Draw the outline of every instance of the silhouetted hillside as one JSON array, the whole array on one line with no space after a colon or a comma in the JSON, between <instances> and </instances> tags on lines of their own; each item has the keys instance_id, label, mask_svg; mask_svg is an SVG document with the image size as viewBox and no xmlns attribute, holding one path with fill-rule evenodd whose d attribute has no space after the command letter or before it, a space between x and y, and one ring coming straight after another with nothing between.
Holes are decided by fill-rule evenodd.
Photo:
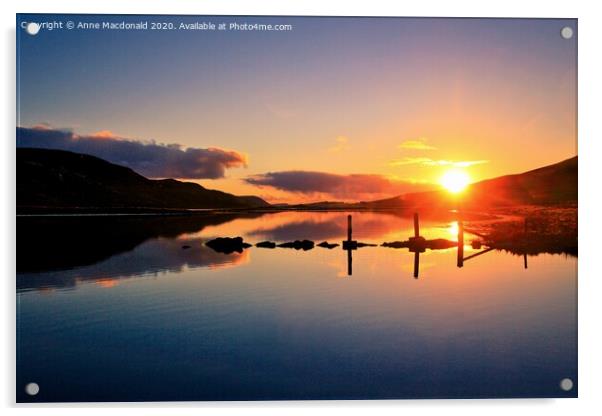
<instances>
[{"instance_id":1,"label":"silhouetted hillside","mask_svg":"<svg viewBox=\"0 0 602 416\"><path fill-rule=\"evenodd\" d=\"M514 175L508 175L479 182L470 186L469 195L472 200L477 203L481 201L504 204L525 203L543 205L577 201L578 187L578 157L576 156L567 160L523 173Z\"/></svg>"},{"instance_id":2,"label":"silhouetted hillside","mask_svg":"<svg viewBox=\"0 0 602 416\"><path fill-rule=\"evenodd\" d=\"M423 209L447 208L461 199L463 206L485 207L532 204L537 205L550 205L577 201L578 187L578 156L563 161L519 174L508 175L471 184L461 195L454 196L443 190L408 194L382 200L360 203L361 207L377 209L417 207Z\"/></svg>"},{"instance_id":3,"label":"silhouetted hillside","mask_svg":"<svg viewBox=\"0 0 602 416\"><path fill-rule=\"evenodd\" d=\"M192 209L215 208L252 208L270 205L260 198L252 196L237 196L219 191L207 189L198 184L178 181L173 179L155 180L147 179L128 168L110 163L97 157L59 150L24 148L17 148L17 210L36 208L114 208Z\"/></svg>"}]
</instances>

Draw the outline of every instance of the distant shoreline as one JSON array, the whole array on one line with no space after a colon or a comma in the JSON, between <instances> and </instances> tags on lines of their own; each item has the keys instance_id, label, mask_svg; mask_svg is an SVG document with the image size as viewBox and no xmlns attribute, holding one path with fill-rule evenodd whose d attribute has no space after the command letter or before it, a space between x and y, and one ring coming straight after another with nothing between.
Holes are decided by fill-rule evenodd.
<instances>
[{"instance_id":1,"label":"distant shoreline","mask_svg":"<svg viewBox=\"0 0 602 416\"><path fill-rule=\"evenodd\" d=\"M90 207L83 208L63 207L16 207L16 217L66 217L87 216L91 217L114 216L166 216L189 215L220 214L274 213L283 212L376 212L406 214L410 215L415 212L430 216L449 215L457 216L457 210L452 209L430 210L423 207L381 207L359 206L350 204L350 206L334 206L324 207L296 205L292 206L279 206L246 208L226 208L174 209L139 207L129 208L125 207L113 208L100 207L96 208ZM490 214L516 210L522 207L532 207L553 209L558 208L576 208L576 203L564 203L553 205L541 205L533 204L501 206L495 208L489 207L483 210L468 209L463 213L469 216Z\"/></svg>"},{"instance_id":2,"label":"distant shoreline","mask_svg":"<svg viewBox=\"0 0 602 416\"><path fill-rule=\"evenodd\" d=\"M131 215L189 215L213 213L269 213L293 211L297 212L301 211L312 212L316 211L321 212L407 212L413 211L409 208L376 208L351 206L349 207L308 207L296 206L286 207L278 206L276 207L236 208L166 209L160 208L155 209L151 208L63 208L36 207L17 208L16 217L47 216L108 216Z\"/></svg>"},{"instance_id":3,"label":"distant shoreline","mask_svg":"<svg viewBox=\"0 0 602 416\"><path fill-rule=\"evenodd\" d=\"M409 215L416 211L421 212L422 210L414 208L398 208L348 207L280 207L242 208L219 208L197 209L147 209L141 208L121 209L112 209L112 210L88 208L75 209L71 208L62 208L58 209L54 208L17 209L16 217L89 217L134 216L177 216L184 215L189 216L211 214L239 214L262 213L299 212L360 212L405 213ZM455 210L445 210L440 213L449 214Z\"/></svg>"}]
</instances>

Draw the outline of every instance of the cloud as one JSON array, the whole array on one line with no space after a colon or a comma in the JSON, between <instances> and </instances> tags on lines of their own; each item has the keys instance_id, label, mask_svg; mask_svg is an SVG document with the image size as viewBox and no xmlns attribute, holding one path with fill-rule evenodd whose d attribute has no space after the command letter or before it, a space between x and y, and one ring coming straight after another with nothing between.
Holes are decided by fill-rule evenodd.
<instances>
[{"instance_id":1,"label":"cloud","mask_svg":"<svg viewBox=\"0 0 602 416\"><path fill-rule=\"evenodd\" d=\"M402 149L413 150L436 150L437 148L433 146L426 144L427 139L421 138L420 139L414 140L407 140L398 145L398 148Z\"/></svg>"},{"instance_id":2,"label":"cloud","mask_svg":"<svg viewBox=\"0 0 602 416\"><path fill-rule=\"evenodd\" d=\"M337 153L348 150L350 147L348 138L344 136L338 136L335 140L336 144L328 149L330 152Z\"/></svg>"},{"instance_id":3,"label":"cloud","mask_svg":"<svg viewBox=\"0 0 602 416\"><path fill-rule=\"evenodd\" d=\"M90 135L78 135L69 130L54 129L46 125L41 125L30 128L24 127L17 127L17 147L47 148L64 150L93 155L113 163L129 167L142 175L155 178L215 179L224 177L226 169L246 166L246 155L234 151L217 148L185 148L177 144L164 144L151 141L144 142L115 136L112 132L106 130Z\"/></svg>"},{"instance_id":4,"label":"cloud","mask_svg":"<svg viewBox=\"0 0 602 416\"><path fill-rule=\"evenodd\" d=\"M399 166L417 164L427 164L433 161L432 160L432 159L424 157L404 157L406 158L392 160L389 164L391 166Z\"/></svg>"},{"instance_id":5,"label":"cloud","mask_svg":"<svg viewBox=\"0 0 602 416\"><path fill-rule=\"evenodd\" d=\"M97 138L103 138L108 139L106 138L112 139L117 138L111 131L107 130L103 130L93 134L92 137Z\"/></svg>"},{"instance_id":6,"label":"cloud","mask_svg":"<svg viewBox=\"0 0 602 416\"><path fill-rule=\"evenodd\" d=\"M418 164L426 166L442 166L465 167L469 167L475 165L484 164L490 162L487 160L457 161L447 160L437 160L425 157L405 157L405 158L393 160L389 163L392 166L396 166L411 165Z\"/></svg>"},{"instance_id":7,"label":"cloud","mask_svg":"<svg viewBox=\"0 0 602 416\"><path fill-rule=\"evenodd\" d=\"M270 187L285 191L310 195L326 195L342 199L351 200L374 199L380 196L393 196L408 192L415 192L434 188L432 185L391 179L382 175L370 174L356 174L344 175L312 171L279 171L251 176L243 179L249 184L261 187Z\"/></svg>"}]
</instances>

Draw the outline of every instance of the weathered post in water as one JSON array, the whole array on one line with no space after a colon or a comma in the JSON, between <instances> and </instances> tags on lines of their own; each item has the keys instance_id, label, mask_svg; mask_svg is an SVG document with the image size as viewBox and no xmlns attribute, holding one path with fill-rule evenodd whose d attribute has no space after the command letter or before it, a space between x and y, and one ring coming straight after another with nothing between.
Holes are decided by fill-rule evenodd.
<instances>
[{"instance_id":1,"label":"weathered post in water","mask_svg":"<svg viewBox=\"0 0 602 416\"><path fill-rule=\"evenodd\" d=\"M418 237L420 236L419 223L419 218L418 213L414 213L414 218L413 216L414 222L414 237Z\"/></svg>"},{"instance_id":2,"label":"weathered post in water","mask_svg":"<svg viewBox=\"0 0 602 416\"><path fill-rule=\"evenodd\" d=\"M349 214L347 220L348 225L347 230L347 239L348 241L352 241L352 216L350 215Z\"/></svg>"},{"instance_id":3,"label":"weathered post in water","mask_svg":"<svg viewBox=\"0 0 602 416\"><path fill-rule=\"evenodd\" d=\"M463 267L464 257L464 231L463 222L461 218L459 218L458 221L458 232L457 241L458 239L457 266L459 268Z\"/></svg>"}]
</instances>

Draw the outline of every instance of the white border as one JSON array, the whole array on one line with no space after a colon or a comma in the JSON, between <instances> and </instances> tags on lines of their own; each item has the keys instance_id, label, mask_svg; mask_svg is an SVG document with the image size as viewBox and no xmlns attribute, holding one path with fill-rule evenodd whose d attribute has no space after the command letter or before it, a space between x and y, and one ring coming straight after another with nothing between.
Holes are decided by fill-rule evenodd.
<instances>
[{"instance_id":1,"label":"white border","mask_svg":"<svg viewBox=\"0 0 602 416\"><path fill-rule=\"evenodd\" d=\"M555 0L541 1L509 0L493 2L470 0L425 0L413 2L374 0L355 2L348 0L269 1L265 0L167 0L159 1L123 0L55 1L23 0L19 2L2 1L2 79L4 96L1 102L4 131L1 169L3 197L0 207L1 230L0 263L4 266L2 307L3 315L1 322L3 336L0 370L0 405L8 408L8 414L18 411L27 414L40 410L49 415L78 414L83 413L104 414L109 406L115 414L155 415L168 413L183 414L198 414L200 410L230 414L294 414L344 412L349 415L370 413L397 414L401 411L434 414L444 412L449 415L504 415L510 413L539 415L595 414L602 411L601 337L602 269L598 261L597 233L602 233L600 210L602 206L601 167L602 118L601 91L602 58L602 15L595 1ZM134 404L14 406L15 299L15 181L14 147L15 123L15 12L46 13L200 14L339 15L394 16L539 17L567 17L579 19L579 185L579 395L580 399L544 400L485 400L281 402L197 403L156 403Z\"/></svg>"}]
</instances>

